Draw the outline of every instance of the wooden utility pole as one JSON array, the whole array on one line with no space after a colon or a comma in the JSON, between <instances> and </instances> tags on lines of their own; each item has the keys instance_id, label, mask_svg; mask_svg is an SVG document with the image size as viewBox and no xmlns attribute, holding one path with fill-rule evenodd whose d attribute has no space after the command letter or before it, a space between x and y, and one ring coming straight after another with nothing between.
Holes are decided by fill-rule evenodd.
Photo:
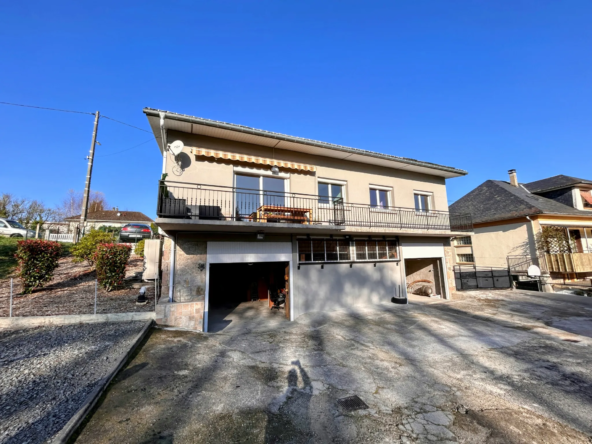
<instances>
[{"instance_id":1,"label":"wooden utility pole","mask_svg":"<svg viewBox=\"0 0 592 444\"><path fill-rule=\"evenodd\" d=\"M90 153L88 157L88 166L86 179L86 183L84 192L82 206L81 211L79 231L78 236L79 238L84 235L86 219L87 219L87 213L89 201L89 197L94 156L100 114L98 110L95 115L95 119L91 145L90 149Z\"/></svg>"}]
</instances>

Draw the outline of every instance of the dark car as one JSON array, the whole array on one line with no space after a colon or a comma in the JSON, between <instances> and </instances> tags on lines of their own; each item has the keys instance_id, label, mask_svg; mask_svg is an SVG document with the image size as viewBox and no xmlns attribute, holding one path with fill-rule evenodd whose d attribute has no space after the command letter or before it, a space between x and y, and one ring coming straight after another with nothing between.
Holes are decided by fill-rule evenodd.
<instances>
[{"instance_id":1,"label":"dark car","mask_svg":"<svg viewBox=\"0 0 592 444\"><path fill-rule=\"evenodd\" d=\"M143 239L148 239L152 238L152 231L150 226L142 224L135 224L131 223L133 224L128 224L122 227L119 238L121 242L137 242Z\"/></svg>"}]
</instances>

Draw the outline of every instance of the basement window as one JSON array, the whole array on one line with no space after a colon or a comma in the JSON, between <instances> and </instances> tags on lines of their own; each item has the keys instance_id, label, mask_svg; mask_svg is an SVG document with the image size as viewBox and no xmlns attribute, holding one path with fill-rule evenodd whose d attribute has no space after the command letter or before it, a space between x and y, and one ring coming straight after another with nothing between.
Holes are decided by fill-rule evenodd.
<instances>
[{"instance_id":1,"label":"basement window","mask_svg":"<svg viewBox=\"0 0 592 444\"><path fill-rule=\"evenodd\" d=\"M395 261L399 260L398 251L398 245L396 240L383 240L379 241L371 240L357 240L353 241L329 239L298 239L298 253L299 263L351 262L364 262Z\"/></svg>"}]
</instances>

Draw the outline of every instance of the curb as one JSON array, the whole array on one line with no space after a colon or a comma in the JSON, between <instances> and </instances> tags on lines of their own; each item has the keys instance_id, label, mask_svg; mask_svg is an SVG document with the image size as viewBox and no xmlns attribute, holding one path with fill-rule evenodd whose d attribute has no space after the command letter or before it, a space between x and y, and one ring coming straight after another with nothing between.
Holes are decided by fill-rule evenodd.
<instances>
[{"instance_id":1,"label":"curb","mask_svg":"<svg viewBox=\"0 0 592 444\"><path fill-rule=\"evenodd\" d=\"M130 357L135 351L139 345L143 340L154 324L154 320L149 320L136 337L128 351L119 359L107 376L102 379L89 395L82 406L66 424L54 437L50 442L56 444L66 444L78 429L84 420L92 410L111 382L127 362Z\"/></svg>"},{"instance_id":2,"label":"curb","mask_svg":"<svg viewBox=\"0 0 592 444\"><path fill-rule=\"evenodd\" d=\"M109 322L135 321L140 320L154 320L156 316L154 311L142 312L118 313L105 314L69 315L45 316L13 317L8 318L4 317L0 318L0 330L4 329L21 328L27 328L50 325L62 325L86 323Z\"/></svg>"}]
</instances>

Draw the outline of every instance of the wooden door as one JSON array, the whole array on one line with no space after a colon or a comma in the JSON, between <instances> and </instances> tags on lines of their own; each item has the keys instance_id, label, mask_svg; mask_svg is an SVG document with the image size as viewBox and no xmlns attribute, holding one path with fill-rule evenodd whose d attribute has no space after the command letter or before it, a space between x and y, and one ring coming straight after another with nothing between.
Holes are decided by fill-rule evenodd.
<instances>
[{"instance_id":1,"label":"wooden door","mask_svg":"<svg viewBox=\"0 0 592 444\"><path fill-rule=\"evenodd\" d=\"M290 296L289 291L290 287L289 276L289 263L285 268L285 277L284 275L285 285L286 296L285 305L285 315L288 320L290 320Z\"/></svg>"}]
</instances>

